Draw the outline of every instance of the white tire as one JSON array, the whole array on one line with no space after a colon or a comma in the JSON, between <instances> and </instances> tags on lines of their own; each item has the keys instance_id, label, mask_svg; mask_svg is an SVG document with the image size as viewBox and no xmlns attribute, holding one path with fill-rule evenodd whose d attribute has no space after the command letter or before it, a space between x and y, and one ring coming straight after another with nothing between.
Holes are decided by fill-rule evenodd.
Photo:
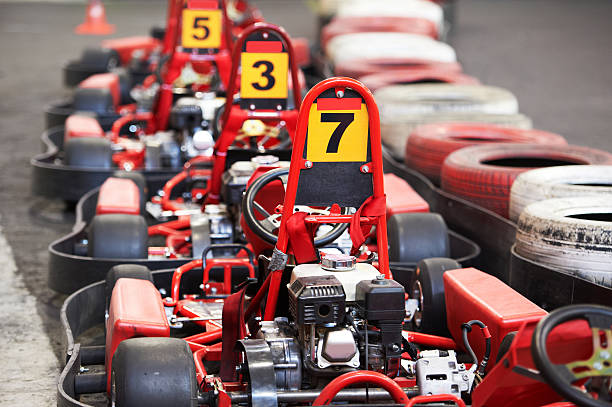
<instances>
[{"instance_id":1,"label":"white tire","mask_svg":"<svg viewBox=\"0 0 612 407\"><path fill-rule=\"evenodd\" d=\"M511 189L509 213L511 220L516 221L524 208L532 203L548 199L556 198L596 196L606 197L612 200L612 166L600 165L575 165L571 166L560 166L530 170L519 175L514 182Z\"/></svg>"},{"instance_id":2,"label":"white tire","mask_svg":"<svg viewBox=\"0 0 612 407\"><path fill-rule=\"evenodd\" d=\"M420 114L458 113L518 114L518 102L516 98L510 91L498 87L479 85L440 84L404 84L384 87L375 92L375 98L380 110L381 120L402 116Z\"/></svg>"},{"instance_id":3,"label":"white tire","mask_svg":"<svg viewBox=\"0 0 612 407\"><path fill-rule=\"evenodd\" d=\"M425 19L434 23L440 32L442 32L444 19L442 7L433 2L424 0L379 0L375 1L369 0L354 0L342 2L338 6L336 15L340 17L408 17Z\"/></svg>"},{"instance_id":4,"label":"white tire","mask_svg":"<svg viewBox=\"0 0 612 407\"><path fill-rule=\"evenodd\" d=\"M453 48L447 44L435 40L430 37L415 34L391 32L367 32L365 33L355 33L339 35L329 41L326 48L326 53L329 60L334 64L344 63L348 61L367 61L384 60L388 63L395 61L404 61L408 60L449 63L456 62L456 54Z\"/></svg>"},{"instance_id":5,"label":"white tire","mask_svg":"<svg viewBox=\"0 0 612 407\"><path fill-rule=\"evenodd\" d=\"M515 249L518 254L528 259L557 270L606 287L612 287L612 221L612 202L609 198L595 197L582 197L578 198L563 198L551 199L534 203L525 208L518 220Z\"/></svg>"}]
</instances>

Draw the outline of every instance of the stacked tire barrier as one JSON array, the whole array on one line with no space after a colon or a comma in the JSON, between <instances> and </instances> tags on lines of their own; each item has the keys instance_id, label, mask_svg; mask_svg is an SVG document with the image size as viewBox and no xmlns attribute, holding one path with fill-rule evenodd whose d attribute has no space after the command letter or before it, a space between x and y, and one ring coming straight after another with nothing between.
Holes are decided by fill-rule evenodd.
<instances>
[{"instance_id":1,"label":"stacked tire barrier","mask_svg":"<svg viewBox=\"0 0 612 407\"><path fill-rule=\"evenodd\" d=\"M515 254L543 266L607 287L612 287L610 259L612 249L607 222L612 220L605 202L612 192L612 155L603 151L568 144L563 136L540 130L532 130L532 119L520 113L518 100L510 91L492 86L481 85L478 79L464 73L452 47L442 42L448 29L447 21L433 3L413 2L402 10L399 2L391 1L384 5L360 0L337 2L323 1L330 24L322 30L321 45L333 73L359 78L373 91L381 112L381 133L384 147L398 165L404 165L424 175L449 196L478 205L494 216L509 218L516 229Z\"/></svg>"}]
</instances>

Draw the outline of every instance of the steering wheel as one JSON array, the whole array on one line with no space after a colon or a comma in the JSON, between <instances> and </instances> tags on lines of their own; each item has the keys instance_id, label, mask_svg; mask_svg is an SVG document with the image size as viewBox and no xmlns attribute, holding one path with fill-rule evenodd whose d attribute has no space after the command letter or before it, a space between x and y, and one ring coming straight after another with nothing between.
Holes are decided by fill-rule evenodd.
<instances>
[{"instance_id":1,"label":"steering wheel","mask_svg":"<svg viewBox=\"0 0 612 407\"><path fill-rule=\"evenodd\" d=\"M269 150L289 149L291 145L291 140L288 131L280 124L275 126L269 125L260 120L249 119L245 121L242 127L239 131L234 141L234 145L243 149L253 148L262 153Z\"/></svg>"},{"instance_id":2,"label":"steering wheel","mask_svg":"<svg viewBox=\"0 0 612 407\"><path fill-rule=\"evenodd\" d=\"M597 401L587 393L574 386L573 383L581 379L597 377L612 377L612 308L596 305L578 305L562 307L552 312L538 323L532 336L531 351L536 366L544 378L555 391L577 405L591 407L608 407L612 406L608 392L607 400L602 399L602 394ZM578 319L585 319L592 331L593 339L593 353L589 359L562 364L553 364L548 356L546 342L551 331L557 326L569 321ZM609 382L606 387L609 389Z\"/></svg>"},{"instance_id":3,"label":"steering wheel","mask_svg":"<svg viewBox=\"0 0 612 407\"><path fill-rule=\"evenodd\" d=\"M242 201L242 211L246 223L253 232L265 241L273 245L277 242L278 238L274 231L280 227L280 220L283 214L271 214L261 205L257 203L255 199L258 193L267 185L276 180L280 180L285 186L289 170L288 168L281 168L269 171L257 178L247 189ZM324 246L334 241L343 234L348 227L348 223L339 223L334 225L331 229L322 235L314 237L314 246L319 247ZM313 208L308 206L302 206L296 205L295 210L309 213L315 215L330 215L329 210ZM255 212L257 212L265 217L262 221L256 218ZM344 213L349 213L347 208Z\"/></svg>"}]
</instances>

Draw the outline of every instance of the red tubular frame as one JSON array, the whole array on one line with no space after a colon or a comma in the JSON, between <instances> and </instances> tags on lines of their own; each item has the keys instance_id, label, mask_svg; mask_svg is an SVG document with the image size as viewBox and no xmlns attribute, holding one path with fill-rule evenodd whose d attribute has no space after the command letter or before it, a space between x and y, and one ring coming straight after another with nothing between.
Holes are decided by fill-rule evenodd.
<instances>
[{"instance_id":1,"label":"red tubular frame","mask_svg":"<svg viewBox=\"0 0 612 407\"><path fill-rule=\"evenodd\" d=\"M456 350L458 347L454 340L450 338L443 337L410 331L404 331L407 335L407 340L410 342L432 347L451 350Z\"/></svg>"},{"instance_id":2,"label":"red tubular frame","mask_svg":"<svg viewBox=\"0 0 612 407\"><path fill-rule=\"evenodd\" d=\"M227 88L227 83L222 79L226 78L218 64L225 58L228 58L228 49L231 49L233 43L231 31L232 23L227 14L227 7L226 0L219 0L219 4L223 15L223 29L222 42L218 53L213 55L204 55L177 53L176 50L179 40L179 35L182 18L182 7L183 1L178 1L176 5L173 9L173 21L176 21L172 26L171 34L166 36L164 40L164 48L169 56L169 59L163 81L157 101L154 107L155 114L154 118L155 130L166 129L169 118L170 110L173 101L172 88L172 83L179 76L184 65L193 58L195 60L214 60L218 62L217 67L223 83Z\"/></svg>"},{"instance_id":3,"label":"red tubular frame","mask_svg":"<svg viewBox=\"0 0 612 407\"><path fill-rule=\"evenodd\" d=\"M409 400L407 396L398 384L384 374L372 371L354 371L342 375L334 379L325 387L314 401L312 405L317 406L327 405L331 403L336 394L343 389L351 385L366 383L376 385L388 391L396 404L400 404L408 406ZM464 405L459 407L466 407Z\"/></svg>"},{"instance_id":4,"label":"red tubular frame","mask_svg":"<svg viewBox=\"0 0 612 407\"><path fill-rule=\"evenodd\" d=\"M310 90L304 99L298 118L298 125L292 155L289 175L283 208L294 208L297 191L300 171L307 170L303 156L304 147L308 128L308 120L311 106L317 97L326 90L334 88L342 89L349 88L359 93L364 100L368 113L370 132L370 142L372 161L371 165L373 178L373 198L384 198L384 189L379 111L373 96L359 81L349 78L330 78L319 83ZM376 222L376 230L379 254L379 271L389 278L393 278L389 269L388 256L387 229L385 216L380 216ZM283 270L276 270L271 272L271 277L264 317L265 320L273 320L275 313ZM287 252L288 245L287 226L287 216L282 216L276 249L283 253ZM328 218L324 216L310 216L312 222L319 218L329 222Z\"/></svg>"},{"instance_id":5,"label":"red tubular frame","mask_svg":"<svg viewBox=\"0 0 612 407\"><path fill-rule=\"evenodd\" d=\"M289 67L293 86L294 110L299 110L301 105L301 88L299 84L298 72L298 68L293 47L289 36L284 29L275 25L261 22L257 22L246 28L241 34L234 45L232 56L232 68L229 81L226 101L222 119L223 127L228 123L238 85L237 86L238 70L243 46L250 35L257 32L272 32L279 36L288 52L289 60ZM225 129L223 129L220 136L215 145L215 157L207 202L218 203L221 186L221 177L225 167L227 151L234 141L234 137L230 135L226 135ZM245 112L244 116L244 120L250 117L255 112ZM283 113L287 111L279 112L274 112L278 114L278 120L282 120Z\"/></svg>"},{"instance_id":6,"label":"red tubular frame","mask_svg":"<svg viewBox=\"0 0 612 407\"><path fill-rule=\"evenodd\" d=\"M436 402L447 402L451 401L455 403L459 407L466 407L464 401L460 399L453 395L447 394L440 394L438 395L427 395L417 396L410 399L405 405L405 407L410 407L421 404L426 404Z\"/></svg>"}]
</instances>

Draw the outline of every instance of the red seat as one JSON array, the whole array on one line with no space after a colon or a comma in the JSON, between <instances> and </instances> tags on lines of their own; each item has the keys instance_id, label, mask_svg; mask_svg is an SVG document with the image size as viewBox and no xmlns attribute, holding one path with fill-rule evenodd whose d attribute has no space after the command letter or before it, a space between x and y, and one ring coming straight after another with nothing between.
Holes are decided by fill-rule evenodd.
<instances>
[{"instance_id":1,"label":"red seat","mask_svg":"<svg viewBox=\"0 0 612 407\"><path fill-rule=\"evenodd\" d=\"M79 84L79 88L109 89L111 93L113 99L113 103L116 108L120 104L120 89L119 76L114 73L103 73L93 75L84 80Z\"/></svg>"},{"instance_id":2,"label":"red seat","mask_svg":"<svg viewBox=\"0 0 612 407\"><path fill-rule=\"evenodd\" d=\"M107 390L110 391L110 373L112 358L120 342L126 339L137 337L169 337L170 329L160 294L150 281L126 278L121 278L116 283L113 289L109 307L109 314L106 324L106 359L105 364L107 371Z\"/></svg>"},{"instance_id":3,"label":"red seat","mask_svg":"<svg viewBox=\"0 0 612 407\"><path fill-rule=\"evenodd\" d=\"M111 177L106 180L101 187L98 196L96 211L96 215L109 214L121 214L140 215L140 191L137 185L131 179L113 178Z\"/></svg>"},{"instance_id":4,"label":"red seat","mask_svg":"<svg viewBox=\"0 0 612 407\"><path fill-rule=\"evenodd\" d=\"M425 212L429 212L429 205L405 180L393 174L384 174L384 186L386 194L386 213L387 219L395 214L404 213Z\"/></svg>"},{"instance_id":5,"label":"red seat","mask_svg":"<svg viewBox=\"0 0 612 407\"><path fill-rule=\"evenodd\" d=\"M104 137L105 135L98 121L93 117L81 115L71 115L65 120L64 141L66 141L71 138L90 137Z\"/></svg>"}]
</instances>

